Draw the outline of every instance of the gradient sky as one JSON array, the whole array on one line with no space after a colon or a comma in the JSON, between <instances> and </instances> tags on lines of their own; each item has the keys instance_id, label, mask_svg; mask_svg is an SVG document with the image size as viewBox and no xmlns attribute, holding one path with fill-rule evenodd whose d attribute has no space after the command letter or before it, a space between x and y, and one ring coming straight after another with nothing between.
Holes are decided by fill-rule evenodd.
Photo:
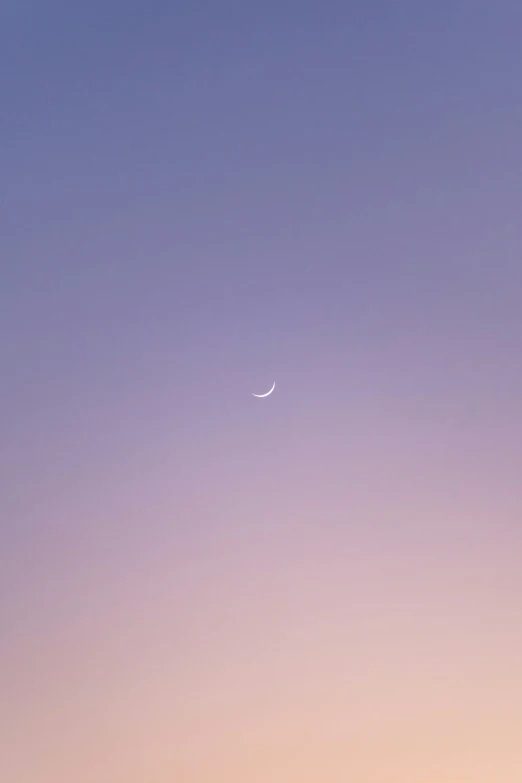
<instances>
[{"instance_id":1,"label":"gradient sky","mask_svg":"<svg viewBox=\"0 0 522 783\"><path fill-rule=\"evenodd\" d=\"M3 783L515 783L522 781L522 217L522 6L515 0L214 2L3 2L0 6L0 777ZM276 380L276 392L264 400L253 398Z\"/></svg>"}]
</instances>

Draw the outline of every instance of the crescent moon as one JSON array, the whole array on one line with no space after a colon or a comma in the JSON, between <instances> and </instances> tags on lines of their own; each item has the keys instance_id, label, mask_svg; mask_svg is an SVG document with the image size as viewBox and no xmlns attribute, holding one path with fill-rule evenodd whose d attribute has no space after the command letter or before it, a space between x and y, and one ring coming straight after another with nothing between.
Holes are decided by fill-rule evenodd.
<instances>
[{"instance_id":1,"label":"crescent moon","mask_svg":"<svg viewBox=\"0 0 522 783\"><path fill-rule=\"evenodd\" d=\"M274 383L272 387L267 393L263 394L258 394L252 393L254 397L262 398L270 395L273 391L275 387L275 380Z\"/></svg>"}]
</instances>

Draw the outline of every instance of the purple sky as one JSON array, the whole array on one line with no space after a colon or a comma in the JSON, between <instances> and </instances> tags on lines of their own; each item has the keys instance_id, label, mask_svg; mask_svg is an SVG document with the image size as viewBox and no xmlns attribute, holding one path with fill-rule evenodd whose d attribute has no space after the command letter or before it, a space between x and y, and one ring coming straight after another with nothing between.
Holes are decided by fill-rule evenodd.
<instances>
[{"instance_id":1,"label":"purple sky","mask_svg":"<svg viewBox=\"0 0 522 783\"><path fill-rule=\"evenodd\" d=\"M279 597L259 605L269 573L280 587L295 569L304 582L289 601L289 617L315 601L337 629L336 597L361 593L360 616L380 618L379 595L403 617L426 618L421 596L432 596L434 617L453 606L447 638L457 639L464 618L486 606L483 627L499 642L477 682L485 683L508 649L522 651L522 637L506 607L522 599L521 555L522 385L522 6L513 0L302 2L140 3L111 1L83 3L0 2L0 602L0 671L7 671L9 692L0 713L19 747L37 747L38 729L17 714L51 709L45 682L88 682L104 691L96 671L81 662L69 672L35 661L70 661L70 650L85 643L104 659L102 640L117 615L127 630L106 658L117 661L141 627L150 644L136 661L144 695L150 692L146 665L180 637L214 688L198 634L208 633L226 661L229 642L238 660L249 661L250 645L216 620L236 595L264 618L261 682L276 676L266 644L279 638ZM65 724L85 740L84 703L54 710L49 767L10 749L3 778L8 783L55 783L67 768L58 739ZM144 743L147 762L135 781L201 783L210 779L199 763L214 741L215 713L205 714L210 734L193 756L165 760L155 743L170 719L162 702L155 714L156 740ZM341 757L327 781L410 783L408 766L372 768L362 749L353 769ZM493 778L481 777L485 765L461 760L461 766L439 768L434 782L509 780L515 765ZM248 763L233 768L234 748L221 737L227 762L213 755L214 780L257 781ZM226 687L238 694L229 725L240 726L245 716L240 695L254 687L246 674ZM364 723L362 748L386 745L382 729ZM475 703L469 702L469 748L482 744ZM425 762L436 752L426 746L410 779L431 782ZM424 637L413 621L399 632L408 651ZM194 611L195 594L206 605L193 632L178 619ZM498 720L503 732L515 722L514 690ZM124 757L104 781L134 780ZM392 657L383 651L383 683L397 680ZM313 682L328 656L326 648L309 663ZM517 744L492 751L491 759L515 759ZM459 574L483 574L463 597ZM308 781L305 762L280 781ZM457 678L463 661L448 654L446 670ZM468 663L478 641L468 638L459 649ZM76 771L83 746L76 740L69 763ZM276 380L276 391L264 401L252 398ZM357 642L364 652L367 626L360 620ZM178 618L162 637L168 606ZM318 623L309 618L302 633L313 639ZM282 645L291 659L296 641L286 637ZM317 763L336 752L317 746ZM172 677L186 677L182 663L174 663ZM179 724L179 736L190 737L189 724Z\"/></svg>"}]
</instances>

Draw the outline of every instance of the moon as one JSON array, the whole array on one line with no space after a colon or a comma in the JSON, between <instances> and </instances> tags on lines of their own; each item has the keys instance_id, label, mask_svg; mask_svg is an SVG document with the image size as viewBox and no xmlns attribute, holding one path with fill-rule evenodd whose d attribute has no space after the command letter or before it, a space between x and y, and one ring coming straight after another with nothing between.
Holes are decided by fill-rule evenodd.
<instances>
[{"instance_id":1,"label":"moon","mask_svg":"<svg viewBox=\"0 0 522 783\"><path fill-rule=\"evenodd\" d=\"M269 396L273 391L275 387L275 380L272 387L267 393L263 394L259 394L251 393L256 397L261 398Z\"/></svg>"}]
</instances>

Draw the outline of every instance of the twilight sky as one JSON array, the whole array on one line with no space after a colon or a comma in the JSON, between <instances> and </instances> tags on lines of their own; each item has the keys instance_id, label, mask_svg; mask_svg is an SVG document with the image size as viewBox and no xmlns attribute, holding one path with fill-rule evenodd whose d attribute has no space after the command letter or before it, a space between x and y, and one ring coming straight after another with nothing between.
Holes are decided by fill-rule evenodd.
<instances>
[{"instance_id":1,"label":"twilight sky","mask_svg":"<svg viewBox=\"0 0 522 783\"><path fill-rule=\"evenodd\" d=\"M522 215L522 6L516 0L405 0L162 2L0 0L0 780L12 783L517 783L522 779ZM277 390L267 399L252 398L275 381Z\"/></svg>"}]
</instances>

